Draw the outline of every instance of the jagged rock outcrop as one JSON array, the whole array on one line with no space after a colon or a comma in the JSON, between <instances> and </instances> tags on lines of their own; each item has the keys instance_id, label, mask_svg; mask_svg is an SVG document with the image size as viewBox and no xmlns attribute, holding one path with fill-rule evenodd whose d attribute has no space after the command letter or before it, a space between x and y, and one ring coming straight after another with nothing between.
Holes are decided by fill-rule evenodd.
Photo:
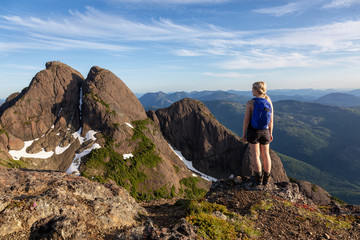
<instances>
[{"instance_id":1,"label":"jagged rock outcrop","mask_svg":"<svg viewBox=\"0 0 360 240\"><path fill-rule=\"evenodd\" d=\"M23 167L42 169L48 169L65 171L71 163L79 143L71 134L81 127L80 117L80 91L83 80L83 76L78 72L65 64L58 62L47 62L46 69L36 74L29 86L20 92L10 95L0 109L0 123L1 127L0 138L0 143L1 159L12 159L9 153L11 151L18 151L24 148L26 152L30 154L45 153L47 157L43 157L39 154L35 157L22 158L25 161ZM68 147L67 151L56 152L56 147ZM30 145L25 146L25 141L32 141Z\"/></svg>"},{"instance_id":2,"label":"jagged rock outcrop","mask_svg":"<svg viewBox=\"0 0 360 240\"><path fill-rule=\"evenodd\" d=\"M253 168L250 159L250 153L248 145L218 122L205 105L199 101L191 99L184 99L175 103L167 108L155 111L149 111L148 115L156 122L158 122L165 137L176 149L181 151L185 158L192 161L195 168L209 175L219 178L226 178L233 174L241 176L247 176L251 175ZM273 181L277 182L288 181L287 177L279 157L271 150L272 164L273 166L272 171Z\"/></svg>"},{"instance_id":3,"label":"jagged rock outcrop","mask_svg":"<svg viewBox=\"0 0 360 240\"><path fill-rule=\"evenodd\" d=\"M139 206L124 188L110 184L103 185L84 178L59 172L43 171L36 171L12 169L2 169L0 172L0 239L103 239L104 236L116 236L124 227L134 225L139 214L144 214L145 210Z\"/></svg>"},{"instance_id":4,"label":"jagged rock outcrop","mask_svg":"<svg viewBox=\"0 0 360 240\"><path fill-rule=\"evenodd\" d=\"M15 137L22 140L30 140L41 137L49 131L53 125L63 118L68 126L76 130L80 127L79 117L80 113L79 105L81 84L83 80L83 76L78 72L65 64L58 62L47 62L46 69L38 73L32 80L28 88L25 89L15 97L11 95L10 99L0 108L1 120L0 118L1 125L6 132L10 133Z\"/></svg>"},{"instance_id":5,"label":"jagged rock outcrop","mask_svg":"<svg viewBox=\"0 0 360 240\"><path fill-rule=\"evenodd\" d=\"M131 91L118 77L108 70L97 67L92 67L84 83L83 92L83 114L84 130L91 129L97 129L110 135L113 135L114 124L121 125L137 120L143 120L147 118L144 108L136 97Z\"/></svg>"}]
</instances>

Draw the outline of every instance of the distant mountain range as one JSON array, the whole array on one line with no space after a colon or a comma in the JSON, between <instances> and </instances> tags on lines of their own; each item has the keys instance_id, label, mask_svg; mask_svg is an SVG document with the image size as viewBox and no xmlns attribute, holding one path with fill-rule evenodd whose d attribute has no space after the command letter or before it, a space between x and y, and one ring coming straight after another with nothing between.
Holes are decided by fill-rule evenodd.
<instances>
[{"instance_id":1,"label":"distant mountain range","mask_svg":"<svg viewBox=\"0 0 360 240\"><path fill-rule=\"evenodd\" d=\"M334 106L345 107L349 107L360 106L360 97L352 94L344 93L331 93L317 99L315 102L322 104Z\"/></svg>"},{"instance_id":2,"label":"distant mountain range","mask_svg":"<svg viewBox=\"0 0 360 240\"><path fill-rule=\"evenodd\" d=\"M219 100L230 101L240 103L246 103L252 96L250 91L234 91L236 90L222 91L205 91L183 92L168 93L160 92L147 93L138 98L145 109L157 109L170 106L171 104L184 98L189 98L196 99L200 101L210 101ZM325 105L347 107L360 106L360 89L346 92L336 92L336 90L322 90L304 89L296 90L286 89L284 90L270 90L268 93L273 102L283 100L293 100L305 102L311 102L320 103Z\"/></svg>"}]
</instances>

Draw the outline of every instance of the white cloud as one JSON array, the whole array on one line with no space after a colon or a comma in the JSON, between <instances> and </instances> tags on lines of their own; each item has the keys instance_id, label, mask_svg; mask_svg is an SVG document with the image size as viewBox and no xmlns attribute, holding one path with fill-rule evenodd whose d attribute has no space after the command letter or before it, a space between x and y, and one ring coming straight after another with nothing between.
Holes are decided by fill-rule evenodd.
<instances>
[{"instance_id":1,"label":"white cloud","mask_svg":"<svg viewBox=\"0 0 360 240\"><path fill-rule=\"evenodd\" d=\"M360 4L360 1L358 0L333 0L326 4L322 7L327 9L336 8L346 8L350 7L355 4Z\"/></svg>"},{"instance_id":2,"label":"white cloud","mask_svg":"<svg viewBox=\"0 0 360 240\"><path fill-rule=\"evenodd\" d=\"M280 52L272 53L267 53L260 51L256 51L246 54L242 54L238 56L232 60L226 61L220 64L220 67L224 69L234 70L235 69L271 69L278 68L301 67L310 67L319 66L321 63L304 55L300 53L278 53Z\"/></svg>"},{"instance_id":3,"label":"white cloud","mask_svg":"<svg viewBox=\"0 0 360 240\"><path fill-rule=\"evenodd\" d=\"M27 16L0 16L1 28L14 32L13 37L6 42L3 37L0 46L0 52L30 49L42 49L61 50L74 48L104 50L111 52L120 52L141 49L152 49L158 47L164 52L184 57L195 57L214 56L214 62L225 56L230 60L221 62L220 67L228 69L262 69L292 67L308 67L321 65L321 59L324 54L348 53L350 57L360 49L360 19L351 21L338 22L322 25L308 27L287 29L271 29L251 31L235 31L212 25L184 25L175 23L169 19L150 20L141 22L131 21L121 16L110 14L88 7L84 13L71 11L69 16L57 17L50 19ZM300 7L293 6L282 12L300 11ZM21 39L14 39L20 34ZM302 4L309 3L305 0Z\"/></svg>"},{"instance_id":4,"label":"white cloud","mask_svg":"<svg viewBox=\"0 0 360 240\"><path fill-rule=\"evenodd\" d=\"M190 57L197 56L203 56L204 54L199 51L192 50L182 49L178 49L180 50L175 50L174 53L175 55L180 56L186 56Z\"/></svg>"},{"instance_id":5,"label":"white cloud","mask_svg":"<svg viewBox=\"0 0 360 240\"><path fill-rule=\"evenodd\" d=\"M293 14L300 13L311 4L309 1L299 1L295 2L292 2L285 5L274 7L259 9L255 10L255 12L260 13L272 15L277 17L281 17L281 16Z\"/></svg>"},{"instance_id":6,"label":"white cloud","mask_svg":"<svg viewBox=\"0 0 360 240\"><path fill-rule=\"evenodd\" d=\"M87 39L93 42L125 42L136 41L141 42L154 41L163 42L170 41L187 42L191 41L195 44L205 38L210 38L214 39L232 36L234 34L215 26L209 25L201 27L197 26L190 26L175 24L171 20L167 19L152 20L146 23L130 21L120 16L108 14L87 6L87 10L85 13L75 12L70 12L72 16L47 19L42 19L34 17L8 16L0 16L3 23L0 28L5 28L9 30L30 34L34 36L37 34L50 37L66 38L74 40L79 39L83 40Z\"/></svg>"}]
</instances>

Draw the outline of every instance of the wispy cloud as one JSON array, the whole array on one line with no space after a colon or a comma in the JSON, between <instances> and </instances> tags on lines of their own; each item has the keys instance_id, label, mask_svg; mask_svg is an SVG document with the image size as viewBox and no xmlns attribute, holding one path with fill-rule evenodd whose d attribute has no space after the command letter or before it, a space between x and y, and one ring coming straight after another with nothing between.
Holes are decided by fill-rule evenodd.
<instances>
[{"instance_id":1,"label":"wispy cloud","mask_svg":"<svg viewBox=\"0 0 360 240\"><path fill-rule=\"evenodd\" d=\"M274 7L264 8L253 10L257 13L266 14L277 17L281 17L289 15L297 14L301 14L311 9L315 8L324 9L322 10L341 8L348 8L356 4L360 4L360 0L319 0L315 1L311 0L297 0L284 5L276 6Z\"/></svg>"},{"instance_id":2,"label":"wispy cloud","mask_svg":"<svg viewBox=\"0 0 360 240\"><path fill-rule=\"evenodd\" d=\"M47 19L43 19L31 16L27 17L17 16L0 16L1 22L0 28L6 29L12 31L16 31L34 36L40 35L45 36L72 39L87 39L93 42L106 42L126 43L133 41L144 42L151 41L164 42L168 41L187 42L191 39L192 43L195 44L205 38L209 38L216 39L226 37L234 37L233 33L215 26L209 25L201 27L197 26L189 26L176 24L168 19L150 20L146 23L130 21L120 16L108 14L87 6L87 11L83 13L75 11L70 11L70 16ZM95 44L88 44L92 46Z\"/></svg>"},{"instance_id":3,"label":"wispy cloud","mask_svg":"<svg viewBox=\"0 0 360 240\"><path fill-rule=\"evenodd\" d=\"M164 53L185 57L196 57L213 56L216 62L221 60L219 67L227 69L262 69L292 67L304 67L319 66L323 65L321 58L326 54L348 53L349 57L360 49L360 20L346 21L308 27L285 29L271 29L251 31L243 31L227 29L217 26L208 24L198 25L190 25L178 24L169 19L149 19L142 22L129 20L121 16L105 13L94 8L88 7L85 12L70 11L68 16L60 16L51 18L42 18L31 16L0 16L0 28L6 29L8 33L12 32L12 39L0 38L0 52L30 49L48 49L52 50L77 49L105 50L113 53L143 49L153 49L158 47ZM291 5L286 12L278 10L278 14L287 12L300 11L300 6ZM225 56L228 61L222 61ZM309 1L302 1L303 4Z\"/></svg>"},{"instance_id":4,"label":"wispy cloud","mask_svg":"<svg viewBox=\"0 0 360 240\"><path fill-rule=\"evenodd\" d=\"M310 67L319 66L319 64L324 64L316 60L308 57L300 53L295 52L291 53L278 53L280 52L273 53L255 52L255 51L250 54L241 54L233 59L228 61L226 61L220 64L220 67L224 69L234 70L247 69L272 69L279 68L302 67Z\"/></svg>"},{"instance_id":5,"label":"wispy cloud","mask_svg":"<svg viewBox=\"0 0 360 240\"><path fill-rule=\"evenodd\" d=\"M274 16L279 17L287 15L295 14L300 13L310 6L312 3L306 0L307 1L302 1L292 2L285 5L277 6L275 7L265 8L254 10L254 12L265 14L273 15Z\"/></svg>"},{"instance_id":6,"label":"wispy cloud","mask_svg":"<svg viewBox=\"0 0 360 240\"><path fill-rule=\"evenodd\" d=\"M360 4L360 1L358 0L333 0L326 4L322 7L326 9L337 8L346 8L351 7L351 6L356 4Z\"/></svg>"}]
</instances>

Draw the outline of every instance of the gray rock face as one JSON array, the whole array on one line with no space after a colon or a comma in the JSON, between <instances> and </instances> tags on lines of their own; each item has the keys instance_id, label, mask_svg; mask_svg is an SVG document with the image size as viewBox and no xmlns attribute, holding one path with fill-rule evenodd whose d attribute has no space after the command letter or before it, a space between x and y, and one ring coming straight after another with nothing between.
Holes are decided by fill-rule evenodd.
<instances>
[{"instance_id":1,"label":"gray rock face","mask_svg":"<svg viewBox=\"0 0 360 240\"><path fill-rule=\"evenodd\" d=\"M161 125L161 130L164 136L176 149L181 151L185 158L192 161L195 168L200 171L217 178L226 178L233 174L241 176L248 176L252 174L253 170L248 145L217 121L208 109L201 102L191 99L184 99L175 103L168 108L158 110L155 112L149 111L148 115ZM274 152L271 152L273 168L272 171L272 181L279 182L288 181L285 171L281 162Z\"/></svg>"},{"instance_id":2,"label":"gray rock face","mask_svg":"<svg viewBox=\"0 0 360 240\"><path fill-rule=\"evenodd\" d=\"M80 126L79 118L80 112L79 107L80 89L83 78L81 74L63 63L55 62L47 62L46 69L38 73L33 79L28 88L21 93L9 100L9 104L6 109L2 109L0 121L3 129L18 138L24 140L31 140L40 137L46 133L57 120L63 117L68 125L77 130Z\"/></svg>"},{"instance_id":3,"label":"gray rock face","mask_svg":"<svg viewBox=\"0 0 360 240\"><path fill-rule=\"evenodd\" d=\"M312 199L315 202L319 204L326 205L330 203L331 202L330 195L326 190L320 187L319 186L306 181L300 180L295 182L299 185L299 187L301 192L307 196L307 197Z\"/></svg>"},{"instance_id":4,"label":"gray rock face","mask_svg":"<svg viewBox=\"0 0 360 240\"><path fill-rule=\"evenodd\" d=\"M65 64L58 62L47 62L46 69L36 74L29 86L20 93L16 93L11 95L0 109L0 158L11 159L9 150L21 150L24 146L24 141L35 140L25 151L30 154L35 154L42 151L51 152L58 146L64 147L72 143L78 146L79 142L70 135L81 127L80 115L80 91L83 80L83 76L78 72ZM34 158L23 159L26 163L28 168L59 170L66 170L71 163L77 149L73 146L64 154L54 155L48 159Z\"/></svg>"},{"instance_id":5,"label":"gray rock face","mask_svg":"<svg viewBox=\"0 0 360 240\"><path fill-rule=\"evenodd\" d=\"M1 169L0 174L0 239L101 239L105 235L109 235L126 226L130 226L135 224L135 219L139 213L144 212L143 208L139 206L126 190L118 186L107 184L103 185L84 178L57 172L21 170L15 169Z\"/></svg>"},{"instance_id":6,"label":"gray rock face","mask_svg":"<svg viewBox=\"0 0 360 240\"><path fill-rule=\"evenodd\" d=\"M280 182L275 184L271 183L265 186L258 186L253 183L250 178L246 177L244 178L238 177L234 179L221 179L218 181L213 183L210 190L206 195L210 197L213 192L222 192L225 190L229 190L244 189L250 191L260 191L268 193L289 201L293 203L297 203L300 202L308 204L313 204L326 205L331 202L330 196L325 190L318 186L316 188L312 187L312 189L305 189L313 184L305 181L289 182Z\"/></svg>"},{"instance_id":7,"label":"gray rock face","mask_svg":"<svg viewBox=\"0 0 360 240\"><path fill-rule=\"evenodd\" d=\"M84 84L83 91L83 120L85 130L89 125L91 129L96 129L108 132L112 130L105 127L115 124L125 125L125 121L129 123L136 120L143 120L147 118L144 108L136 97L131 91L118 77L108 70L97 67L92 67Z\"/></svg>"}]
</instances>

